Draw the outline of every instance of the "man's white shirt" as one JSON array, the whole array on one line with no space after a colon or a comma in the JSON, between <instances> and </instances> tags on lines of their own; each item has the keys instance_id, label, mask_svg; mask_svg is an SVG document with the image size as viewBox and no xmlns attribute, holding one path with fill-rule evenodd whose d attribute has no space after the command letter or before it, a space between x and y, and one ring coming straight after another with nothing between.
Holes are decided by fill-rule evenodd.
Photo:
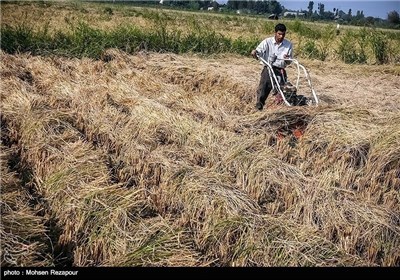
<instances>
[{"instance_id":1,"label":"man's white shirt","mask_svg":"<svg viewBox=\"0 0 400 280\"><path fill-rule=\"evenodd\" d=\"M287 58L292 58L292 52L293 50L291 41L284 39L280 44L276 42L275 37L270 37L265 39L257 46L256 50L262 58L271 63L271 58L276 56L276 60L272 62L272 66L275 66L281 68L285 68L288 63L285 63L284 59L285 55L290 56Z\"/></svg>"}]
</instances>

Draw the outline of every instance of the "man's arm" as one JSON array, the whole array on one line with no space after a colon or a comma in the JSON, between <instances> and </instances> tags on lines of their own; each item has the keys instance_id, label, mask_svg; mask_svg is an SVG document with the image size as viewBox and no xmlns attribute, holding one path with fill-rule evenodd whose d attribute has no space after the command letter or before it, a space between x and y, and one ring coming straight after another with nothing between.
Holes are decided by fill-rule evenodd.
<instances>
[{"instance_id":1,"label":"man's arm","mask_svg":"<svg viewBox=\"0 0 400 280\"><path fill-rule=\"evenodd\" d=\"M256 59L257 59L257 54L259 55L263 55L263 53L268 53L268 46L267 39L264 39L256 48L251 51L251 55Z\"/></svg>"}]
</instances>

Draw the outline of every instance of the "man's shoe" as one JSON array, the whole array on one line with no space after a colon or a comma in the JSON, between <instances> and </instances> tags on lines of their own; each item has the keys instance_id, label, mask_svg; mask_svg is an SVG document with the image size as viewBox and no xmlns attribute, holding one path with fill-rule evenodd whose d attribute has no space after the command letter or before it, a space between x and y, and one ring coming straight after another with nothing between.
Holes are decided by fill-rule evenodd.
<instances>
[{"instance_id":1,"label":"man's shoe","mask_svg":"<svg viewBox=\"0 0 400 280\"><path fill-rule=\"evenodd\" d=\"M257 102L256 105L256 107L258 110L262 110L263 108L263 104L261 102Z\"/></svg>"}]
</instances>

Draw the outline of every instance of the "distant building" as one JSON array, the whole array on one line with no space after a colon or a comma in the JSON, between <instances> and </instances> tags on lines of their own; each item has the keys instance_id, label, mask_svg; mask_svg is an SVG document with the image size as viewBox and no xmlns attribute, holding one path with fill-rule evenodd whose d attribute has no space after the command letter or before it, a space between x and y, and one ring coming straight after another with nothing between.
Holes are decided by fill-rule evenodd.
<instances>
[{"instance_id":1,"label":"distant building","mask_svg":"<svg viewBox=\"0 0 400 280\"><path fill-rule=\"evenodd\" d=\"M298 16L304 17L305 15L305 13L303 12L295 12L287 11L285 12L284 12L283 16L286 17L300 17Z\"/></svg>"},{"instance_id":2,"label":"distant building","mask_svg":"<svg viewBox=\"0 0 400 280\"><path fill-rule=\"evenodd\" d=\"M277 20L279 19L278 15L274 14L272 14L268 16L268 19L272 19Z\"/></svg>"},{"instance_id":3,"label":"distant building","mask_svg":"<svg viewBox=\"0 0 400 280\"><path fill-rule=\"evenodd\" d=\"M343 18L342 18L338 15L337 14L334 18L335 21L338 22L343 22Z\"/></svg>"}]
</instances>

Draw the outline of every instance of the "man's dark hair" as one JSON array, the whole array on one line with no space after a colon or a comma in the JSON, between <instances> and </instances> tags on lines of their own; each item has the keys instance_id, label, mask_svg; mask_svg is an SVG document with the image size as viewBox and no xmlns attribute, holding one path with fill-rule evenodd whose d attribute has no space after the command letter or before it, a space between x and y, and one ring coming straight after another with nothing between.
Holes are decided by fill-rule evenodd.
<instances>
[{"instance_id":1,"label":"man's dark hair","mask_svg":"<svg viewBox=\"0 0 400 280\"><path fill-rule=\"evenodd\" d=\"M276 25L275 28L275 32L281 31L282 32L286 32L286 26L284 24L280 23Z\"/></svg>"}]
</instances>

